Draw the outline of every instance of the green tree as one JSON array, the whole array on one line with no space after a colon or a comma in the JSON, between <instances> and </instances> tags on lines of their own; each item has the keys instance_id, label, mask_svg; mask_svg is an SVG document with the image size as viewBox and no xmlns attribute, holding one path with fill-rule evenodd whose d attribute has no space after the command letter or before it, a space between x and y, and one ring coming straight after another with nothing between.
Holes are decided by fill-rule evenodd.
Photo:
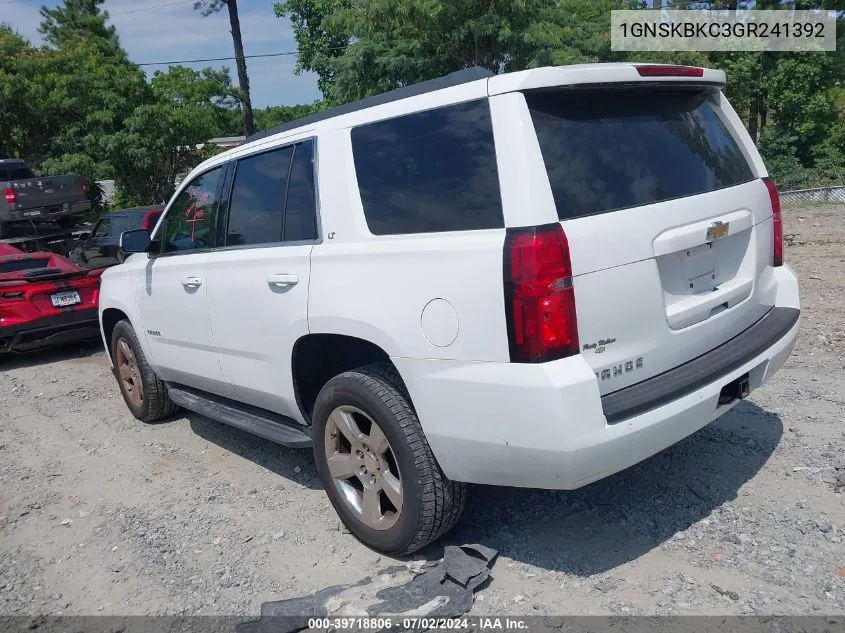
<instances>
[{"instance_id":1,"label":"green tree","mask_svg":"<svg viewBox=\"0 0 845 633\"><path fill-rule=\"evenodd\" d=\"M37 89L36 80L36 58L39 52L9 24L0 24L0 157L26 157L33 153L36 148L42 146L47 140L39 124L42 123L36 98Z\"/></svg>"},{"instance_id":2,"label":"green tree","mask_svg":"<svg viewBox=\"0 0 845 633\"><path fill-rule=\"evenodd\" d=\"M115 27L107 23L109 14L99 8L106 0L66 0L54 9L43 5L40 10L42 21L38 29L47 44L52 48L59 49L75 41L82 39L94 46L104 55L117 57L127 61L126 51L121 47Z\"/></svg>"},{"instance_id":3,"label":"green tree","mask_svg":"<svg viewBox=\"0 0 845 633\"><path fill-rule=\"evenodd\" d=\"M137 65L131 63L105 13L100 8L103 0L67 0L55 8L43 9L40 30L47 44L35 48L8 25L0 25L0 156L21 156L42 173L81 173L91 182L100 179L115 179L120 203L139 204L163 202L169 197L180 177L219 147L196 148L212 137L233 133L241 94L233 85L227 69L197 71L179 66L154 74L149 81Z\"/></svg>"},{"instance_id":4,"label":"green tree","mask_svg":"<svg viewBox=\"0 0 845 633\"><path fill-rule=\"evenodd\" d=\"M322 109L323 103L318 101L312 104L304 104L292 106L272 106L262 109L255 110L255 121L256 131L264 130L305 117Z\"/></svg>"},{"instance_id":5,"label":"green tree","mask_svg":"<svg viewBox=\"0 0 845 633\"><path fill-rule=\"evenodd\" d=\"M538 19L529 24L524 35L525 43L534 51L528 65L532 67L551 65L621 61L626 58L626 54L612 51L610 38L611 10L627 9L634 8L628 0L596 0L589 2L578 0L561 0L543 10Z\"/></svg>"},{"instance_id":6,"label":"green tree","mask_svg":"<svg viewBox=\"0 0 845 633\"><path fill-rule=\"evenodd\" d=\"M232 114L238 114L239 98L239 90L232 86L232 81L227 67L219 71L211 68L206 68L198 71L182 66L170 66L167 72L156 71L151 80L151 86L156 100L169 105L183 114L190 123L186 128L186 135L192 140L198 138L197 142L225 133L229 133L231 129Z\"/></svg>"},{"instance_id":7,"label":"green tree","mask_svg":"<svg viewBox=\"0 0 845 633\"><path fill-rule=\"evenodd\" d=\"M550 0L472 0L455 4L446 0L378 0L341 12L338 18L352 33L355 40L335 63L337 99L345 101L439 76L458 69L479 66L494 72L524 69L535 57L535 50L526 34L554 5Z\"/></svg>"},{"instance_id":8,"label":"green tree","mask_svg":"<svg viewBox=\"0 0 845 633\"><path fill-rule=\"evenodd\" d=\"M127 119L139 105L151 102L153 98L152 90L141 70L117 56L103 52L96 42L81 38L66 42L59 49L43 51L38 78L43 93L39 100L39 108L45 121L51 129L51 139L42 166L47 173L71 172L84 174L88 179L117 178L110 160L109 148L110 138L122 129Z\"/></svg>"},{"instance_id":9,"label":"green tree","mask_svg":"<svg viewBox=\"0 0 845 633\"><path fill-rule=\"evenodd\" d=\"M299 53L295 73L300 74L304 71L312 71L318 75L318 87L324 95L330 91L334 76L332 60L342 55L350 41L350 34L333 17L341 11L352 7L352 0L285 0L273 4L277 17L288 17L291 21Z\"/></svg>"},{"instance_id":10,"label":"green tree","mask_svg":"<svg viewBox=\"0 0 845 633\"><path fill-rule=\"evenodd\" d=\"M108 138L107 156L115 171L121 204L152 204L164 202L174 193L177 181L208 155L212 149L197 150L197 146L220 134L231 112L235 111L237 90L233 88L228 70L216 71L209 68L199 71L179 66L171 66L166 73L156 72L151 81L152 100L136 107L126 119L122 128Z\"/></svg>"}]
</instances>

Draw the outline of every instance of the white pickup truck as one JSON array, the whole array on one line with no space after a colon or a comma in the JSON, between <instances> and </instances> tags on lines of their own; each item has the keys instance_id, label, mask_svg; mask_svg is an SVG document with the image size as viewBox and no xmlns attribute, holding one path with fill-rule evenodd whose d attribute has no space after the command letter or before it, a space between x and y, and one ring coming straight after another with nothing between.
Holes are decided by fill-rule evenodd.
<instances>
[{"instance_id":1,"label":"white pickup truck","mask_svg":"<svg viewBox=\"0 0 845 633\"><path fill-rule=\"evenodd\" d=\"M789 356L800 328L797 278L783 262L781 211L777 191L754 145L722 92L726 78L721 71L690 67L625 63L541 68L498 76L472 69L365 100L279 127L197 166L167 206L155 229L123 233L122 250L135 254L103 275L100 302L101 332L125 401L136 418L152 422L184 407L290 447L311 446L330 500L354 536L388 555L413 552L451 529L463 508L467 483L562 489L576 488L624 469L671 445L717 418L771 376Z\"/></svg>"}]
</instances>

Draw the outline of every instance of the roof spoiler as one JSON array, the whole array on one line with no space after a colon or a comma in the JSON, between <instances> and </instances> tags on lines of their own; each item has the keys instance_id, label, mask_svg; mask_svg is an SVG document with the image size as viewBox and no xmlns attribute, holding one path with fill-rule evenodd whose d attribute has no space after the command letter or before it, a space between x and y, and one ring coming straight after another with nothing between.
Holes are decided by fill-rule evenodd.
<instances>
[{"instance_id":1,"label":"roof spoiler","mask_svg":"<svg viewBox=\"0 0 845 633\"><path fill-rule=\"evenodd\" d=\"M488 89L490 96L516 91L561 87L570 88L640 86L652 84L709 86L720 89L724 88L726 81L725 73L721 70L679 65L627 62L621 63L580 64L565 66L545 67L495 76L489 81Z\"/></svg>"}]
</instances>

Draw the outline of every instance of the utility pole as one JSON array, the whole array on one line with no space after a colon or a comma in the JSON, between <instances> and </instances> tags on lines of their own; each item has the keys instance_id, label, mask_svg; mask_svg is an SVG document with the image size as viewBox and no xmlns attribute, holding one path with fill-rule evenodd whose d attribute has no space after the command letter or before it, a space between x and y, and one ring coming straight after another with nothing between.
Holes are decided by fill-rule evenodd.
<instances>
[{"instance_id":1,"label":"utility pole","mask_svg":"<svg viewBox=\"0 0 845 633\"><path fill-rule=\"evenodd\" d=\"M236 65L244 119L244 131L247 138L254 133L254 121L250 93L249 82L239 22L237 0L195 0L193 9L201 11L204 17L220 11L225 4L228 12L235 55Z\"/></svg>"}]
</instances>

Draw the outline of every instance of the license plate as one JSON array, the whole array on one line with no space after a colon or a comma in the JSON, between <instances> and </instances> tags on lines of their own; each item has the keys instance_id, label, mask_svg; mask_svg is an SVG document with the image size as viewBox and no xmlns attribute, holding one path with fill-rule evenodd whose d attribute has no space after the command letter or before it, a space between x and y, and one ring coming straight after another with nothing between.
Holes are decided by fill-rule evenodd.
<instances>
[{"instance_id":1,"label":"license plate","mask_svg":"<svg viewBox=\"0 0 845 633\"><path fill-rule=\"evenodd\" d=\"M50 296L51 302L54 307L65 307L75 305L81 303L81 297L77 291L68 291L64 292L60 292Z\"/></svg>"},{"instance_id":2,"label":"license plate","mask_svg":"<svg viewBox=\"0 0 845 633\"><path fill-rule=\"evenodd\" d=\"M62 206L62 212L65 213L69 213L70 211L70 203L63 203Z\"/></svg>"}]
</instances>

